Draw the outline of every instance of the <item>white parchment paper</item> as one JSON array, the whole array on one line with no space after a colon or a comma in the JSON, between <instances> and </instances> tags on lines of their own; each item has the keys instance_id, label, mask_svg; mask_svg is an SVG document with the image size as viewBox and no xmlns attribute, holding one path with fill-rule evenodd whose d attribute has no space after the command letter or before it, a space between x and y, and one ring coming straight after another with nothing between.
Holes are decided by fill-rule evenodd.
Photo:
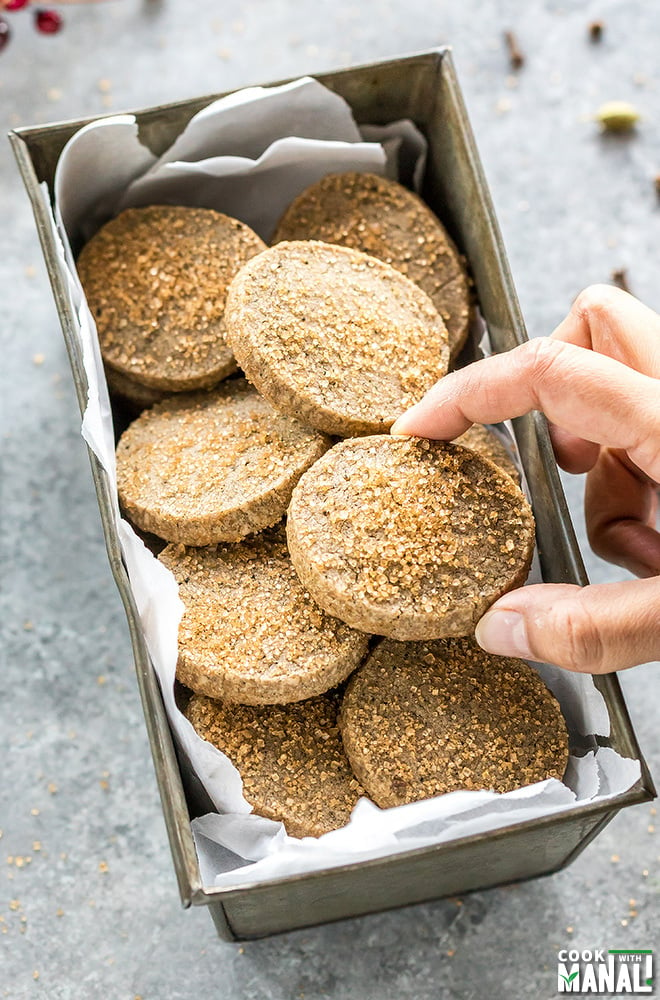
<instances>
[{"instance_id":1,"label":"white parchment paper","mask_svg":"<svg viewBox=\"0 0 660 1000\"><path fill-rule=\"evenodd\" d=\"M297 194L327 173L356 170L385 174L419 187L425 163L426 143L411 121L357 128L347 103L310 78L275 88L251 88L215 102L196 115L166 153L158 159L141 144L136 120L130 115L115 116L82 128L63 149L55 176L55 206L50 218L60 255L60 266L78 323L80 347L90 390L81 432L115 484L115 472L111 413L95 327L76 273L71 248L90 238L102 223L125 207L158 203L184 204L213 208L244 220L267 241L280 215ZM177 740L218 811L192 822L205 883L232 886L399 852L574 808L577 803L621 794L640 778L640 765L596 744L595 735L609 735L609 720L605 704L592 679L543 664L537 667L560 703L573 737L587 738L593 749L571 757L564 783L553 779L503 795L490 792L458 792L384 811L362 798L346 827L317 838L289 838L282 824L254 815L243 796L240 775L225 755L200 739L174 703L178 627L183 609L173 575L154 557L120 515L115 496L115 515L122 548L148 648L161 684L165 706ZM46 187L42 194L51 212Z\"/></svg>"}]
</instances>

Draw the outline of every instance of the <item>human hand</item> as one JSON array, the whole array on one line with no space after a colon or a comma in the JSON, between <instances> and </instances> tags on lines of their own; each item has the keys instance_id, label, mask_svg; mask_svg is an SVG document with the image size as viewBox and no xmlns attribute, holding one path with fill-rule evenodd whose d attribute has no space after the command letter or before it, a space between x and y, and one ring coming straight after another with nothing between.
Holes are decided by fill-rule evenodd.
<instances>
[{"instance_id":1,"label":"human hand","mask_svg":"<svg viewBox=\"0 0 660 1000\"><path fill-rule=\"evenodd\" d=\"M629 294L610 286L593 285L580 294L568 315L549 338L537 338L509 352L485 359L445 377L393 425L391 433L452 440L475 422L494 423L539 409L547 416L557 460L569 473L587 472L585 507L589 542L596 553L645 579L583 587L559 584L534 585L515 590L498 599L475 629L478 642L489 652L551 662L574 671L606 673L660 657L660 533L656 530L657 486L660 479L660 317Z\"/></svg>"}]
</instances>

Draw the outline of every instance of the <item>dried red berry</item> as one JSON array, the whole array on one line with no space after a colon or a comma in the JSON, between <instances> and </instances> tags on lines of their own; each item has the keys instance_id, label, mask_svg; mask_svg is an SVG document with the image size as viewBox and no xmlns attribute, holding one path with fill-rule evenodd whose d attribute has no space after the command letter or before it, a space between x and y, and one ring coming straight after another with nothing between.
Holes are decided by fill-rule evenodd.
<instances>
[{"instance_id":1,"label":"dried red berry","mask_svg":"<svg viewBox=\"0 0 660 1000\"><path fill-rule=\"evenodd\" d=\"M19 10L26 6L29 2L29 0L10 0L6 3L5 8L8 11L14 11Z\"/></svg>"},{"instance_id":2,"label":"dried red berry","mask_svg":"<svg viewBox=\"0 0 660 1000\"><path fill-rule=\"evenodd\" d=\"M10 40L11 34L10 28L6 21L2 18L0 18L0 52L2 52Z\"/></svg>"},{"instance_id":3,"label":"dried red berry","mask_svg":"<svg viewBox=\"0 0 660 1000\"><path fill-rule=\"evenodd\" d=\"M63 20L60 14L53 10L42 10L35 11L35 25L38 31L48 34L54 34L60 31L63 23Z\"/></svg>"}]
</instances>

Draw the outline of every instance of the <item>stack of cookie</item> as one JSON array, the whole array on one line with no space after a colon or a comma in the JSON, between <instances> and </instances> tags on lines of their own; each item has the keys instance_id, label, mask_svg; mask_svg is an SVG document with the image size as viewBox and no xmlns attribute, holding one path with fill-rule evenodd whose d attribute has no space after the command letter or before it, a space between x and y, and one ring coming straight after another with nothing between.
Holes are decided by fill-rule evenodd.
<instances>
[{"instance_id":1,"label":"stack of cookie","mask_svg":"<svg viewBox=\"0 0 660 1000\"><path fill-rule=\"evenodd\" d=\"M224 751L242 774L245 796L259 814L284 821L291 836L317 835L345 824L360 794L385 807L461 788L509 790L565 771L567 732L556 701L527 663L486 655L469 637L490 603L526 579L534 546L534 520L506 452L486 429L472 428L462 445L391 437L388 432L397 417L443 376L468 335L469 287L465 266L444 228L420 199L392 181L361 173L329 176L298 197L281 221L270 249L242 223L211 210L160 206L126 211L102 228L80 254L79 271L96 323L111 388L144 410L122 435L116 450L121 509L137 528L164 540L159 559L174 573L185 610L179 630L178 678L192 693L185 712L200 735Z\"/></svg>"}]
</instances>

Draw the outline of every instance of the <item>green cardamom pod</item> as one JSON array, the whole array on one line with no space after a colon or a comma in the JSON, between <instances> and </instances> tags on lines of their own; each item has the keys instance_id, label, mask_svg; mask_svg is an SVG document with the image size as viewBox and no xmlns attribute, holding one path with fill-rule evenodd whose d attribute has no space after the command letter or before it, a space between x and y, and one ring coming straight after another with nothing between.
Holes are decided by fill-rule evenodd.
<instances>
[{"instance_id":1,"label":"green cardamom pod","mask_svg":"<svg viewBox=\"0 0 660 1000\"><path fill-rule=\"evenodd\" d=\"M609 101L600 106L595 118L601 125L604 131L617 132L622 132L631 130L640 118L640 114L633 104L623 101Z\"/></svg>"}]
</instances>

